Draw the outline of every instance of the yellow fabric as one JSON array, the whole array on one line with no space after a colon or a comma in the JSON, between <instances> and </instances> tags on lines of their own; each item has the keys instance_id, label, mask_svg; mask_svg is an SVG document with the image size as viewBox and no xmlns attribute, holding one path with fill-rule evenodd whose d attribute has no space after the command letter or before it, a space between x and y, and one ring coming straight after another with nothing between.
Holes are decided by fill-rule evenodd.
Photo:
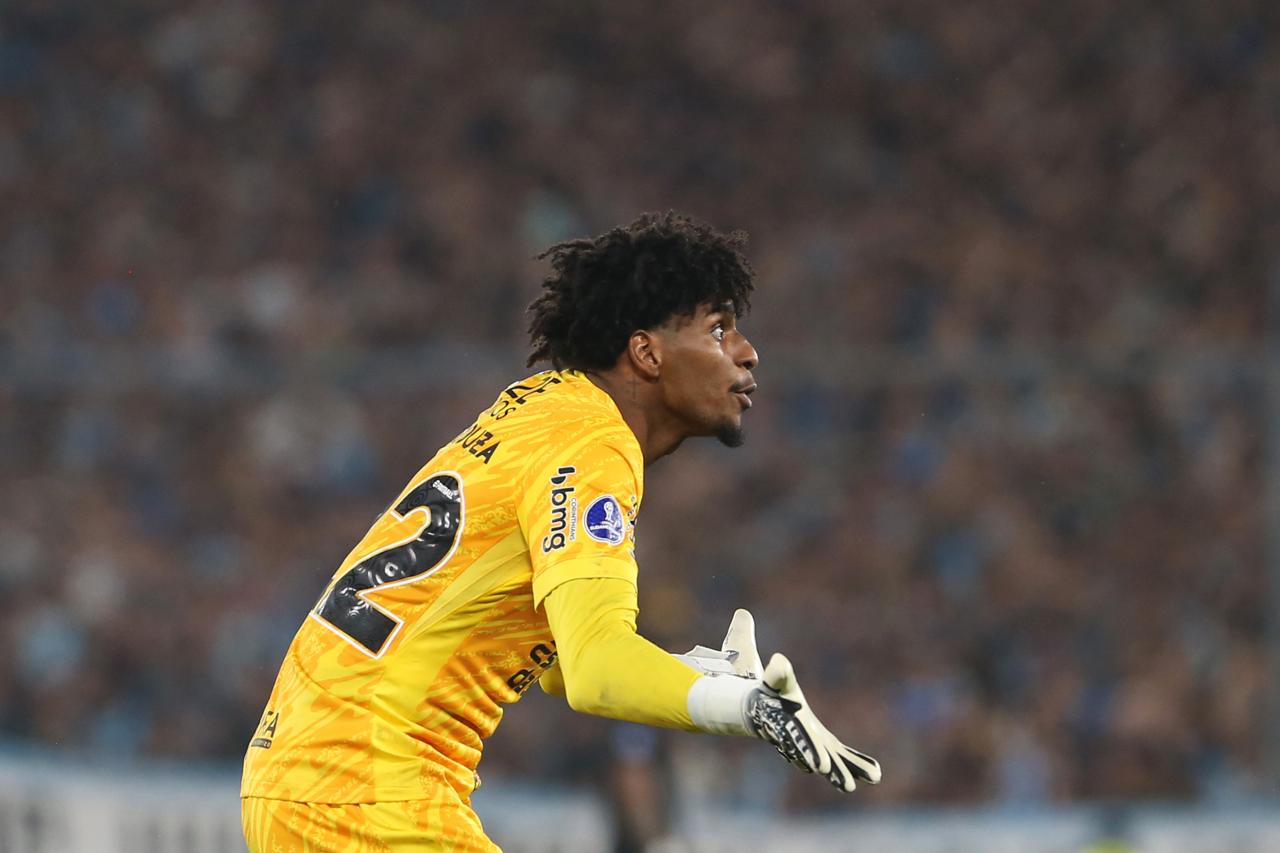
<instances>
[{"instance_id":1,"label":"yellow fabric","mask_svg":"<svg viewBox=\"0 0 1280 853\"><path fill-rule=\"evenodd\" d=\"M565 686L562 672L557 659L557 664L544 671L538 682L543 691L548 694L561 697L565 696Z\"/></svg>"},{"instance_id":2,"label":"yellow fabric","mask_svg":"<svg viewBox=\"0 0 1280 853\"><path fill-rule=\"evenodd\" d=\"M594 557L564 560L536 575L533 584L535 606L542 606L547 594L567 581L579 579L613 579L630 586L634 593L637 583L638 570L633 558Z\"/></svg>"},{"instance_id":3,"label":"yellow fabric","mask_svg":"<svg viewBox=\"0 0 1280 853\"><path fill-rule=\"evenodd\" d=\"M537 606L540 595L576 577L636 578L633 526L643 494L643 460L640 447L610 397L579 373L546 371L509 386L475 422L433 456L336 570L328 588L293 638L245 760L241 796L314 803L345 804L436 798L443 786L466 802L474 786L483 742L499 723L505 705L514 702L556 661L556 645L545 615ZM431 418L431 411L414 411L404 425Z\"/></svg>"},{"instance_id":4,"label":"yellow fabric","mask_svg":"<svg viewBox=\"0 0 1280 853\"><path fill-rule=\"evenodd\" d=\"M634 584L618 578L576 579L557 586L545 599L546 614L556 642L567 700L576 711L644 724L692 731L696 730L687 710L687 693L700 674L636 633L637 596Z\"/></svg>"},{"instance_id":5,"label":"yellow fabric","mask_svg":"<svg viewBox=\"0 0 1280 853\"><path fill-rule=\"evenodd\" d=\"M434 798L371 804L321 804L299 803L250 797L242 800L242 825L249 853L386 853L391 850L490 853L501 850L485 836L478 817L449 789L437 787Z\"/></svg>"}]
</instances>

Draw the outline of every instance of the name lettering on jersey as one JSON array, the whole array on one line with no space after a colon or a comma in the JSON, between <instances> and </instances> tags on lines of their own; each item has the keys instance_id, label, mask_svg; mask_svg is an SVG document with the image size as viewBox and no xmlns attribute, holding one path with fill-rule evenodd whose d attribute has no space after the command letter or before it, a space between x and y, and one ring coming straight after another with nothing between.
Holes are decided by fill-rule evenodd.
<instances>
[{"instance_id":1,"label":"name lettering on jersey","mask_svg":"<svg viewBox=\"0 0 1280 853\"><path fill-rule=\"evenodd\" d=\"M507 679L508 686L518 694L522 694L535 683L542 673L553 666L557 659L557 653L552 647L556 644L552 640L549 646L540 642L529 651L529 660L538 667L535 669L523 668Z\"/></svg>"},{"instance_id":2,"label":"name lettering on jersey","mask_svg":"<svg viewBox=\"0 0 1280 853\"><path fill-rule=\"evenodd\" d=\"M490 411L490 415L496 420L500 420L515 411L527 401L529 397L546 391L550 386L562 383L561 379L551 372L546 372L532 384L515 383L504 390Z\"/></svg>"},{"instance_id":3,"label":"name lettering on jersey","mask_svg":"<svg viewBox=\"0 0 1280 853\"><path fill-rule=\"evenodd\" d=\"M561 466L550 480L552 487L549 496L551 507L551 520L549 534L542 539L541 547L544 554L564 548L567 543L576 539L577 525L577 500L574 486L566 484L570 475L577 472L574 466Z\"/></svg>"},{"instance_id":4,"label":"name lettering on jersey","mask_svg":"<svg viewBox=\"0 0 1280 853\"><path fill-rule=\"evenodd\" d=\"M257 734L249 744L251 748L271 749L274 735L280 718L280 712L268 709L265 712Z\"/></svg>"},{"instance_id":5,"label":"name lettering on jersey","mask_svg":"<svg viewBox=\"0 0 1280 853\"><path fill-rule=\"evenodd\" d=\"M468 451L471 455L482 460L487 465L500 445L500 441L493 441L495 436L491 431L483 430L477 421L470 427L455 439L452 443L458 444Z\"/></svg>"}]
</instances>

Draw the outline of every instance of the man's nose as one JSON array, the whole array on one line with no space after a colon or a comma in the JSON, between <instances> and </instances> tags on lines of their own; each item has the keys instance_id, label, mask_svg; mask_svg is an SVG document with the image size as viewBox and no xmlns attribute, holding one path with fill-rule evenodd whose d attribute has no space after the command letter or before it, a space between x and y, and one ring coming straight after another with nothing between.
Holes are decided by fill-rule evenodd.
<instances>
[{"instance_id":1,"label":"man's nose","mask_svg":"<svg viewBox=\"0 0 1280 853\"><path fill-rule=\"evenodd\" d=\"M739 365L748 370L752 370L758 365L759 361L758 353L754 347L746 337L742 335L740 352L736 362Z\"/></svg>"}]
</instances>

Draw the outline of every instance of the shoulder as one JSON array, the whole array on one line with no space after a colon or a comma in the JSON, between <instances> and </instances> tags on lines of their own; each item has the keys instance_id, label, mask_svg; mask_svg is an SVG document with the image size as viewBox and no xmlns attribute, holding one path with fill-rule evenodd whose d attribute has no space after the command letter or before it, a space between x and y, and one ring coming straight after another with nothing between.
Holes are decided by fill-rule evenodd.
<instances>
[{"instance_id":1,"label":"shoulder","mask_svg":"<svg viewBox=\"0 0 1280 853\"><path fill-rule=\"evenodd\" d=\"M620 449L629 450L628 445L633 445L639 451L638 443L610 396L584 375L575 371L546 371L513 384L503 391L495 408L501 407L504 395L511 403L507 405L522 408L521 415L532 424L538 424L550 432L544 434L553 444L593 437L603 442L621 445Z\"/></svg>"},{"instance_id":2,"label":"shoulder","mask_svg":"<svg viewBox=\"0 0 1280 853\"><path fill-rule=\"evenodd\" d=\"M510 400L516 399L507 392L525 395L523 403L512 403L522 409L516 417L525 428L530 465L533 469L559 465L559 460L575 460L587 467L625 464L638 481L643 475L643 457L639 444L611 397L582 374L571 371L547 371L512 384L502 394Z\"/></svg>"}]
</instances>

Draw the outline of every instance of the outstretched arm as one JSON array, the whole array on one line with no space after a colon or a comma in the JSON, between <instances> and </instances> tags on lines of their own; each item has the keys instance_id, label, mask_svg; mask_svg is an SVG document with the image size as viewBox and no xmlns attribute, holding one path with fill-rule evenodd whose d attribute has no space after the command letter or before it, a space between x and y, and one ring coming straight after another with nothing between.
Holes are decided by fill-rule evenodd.
<instances>
[{"instance_id":1,"label":"outstretched arm","mask_svg":"<svg viewBox=\"0 0 1280 853\"><path fill-rule=\"evenodd\" d=\"M571 707L578 711L655 726L762 738L804 771L822 774L843 791L854 790L855 778L876 783L881 773L875 760L844 745L822 726L806 703L788 659L776 654L762 672L749 613L738 611L721 651L697 647L677 659L638 635L633 525L640 504L642 464L634 438L623 424L570 440L564 435L529 467L517 513L531 558L533 605L545 609L560 661L546 676L549 693L562 688Z\"/></svg>"},{"instance_id":2,"label":"outstretched arm","mask_svg":"<svg viewBox=\"0 0 1280 853\"><path fill-rule=\"evenodd\" d=\"M818 773L842 791L854 791L857 781L879 783L880 766L873 758L840 742L814 715L798 685L791 663L782 655L775 654L763 671L754 640L754 623L747 611L737 611L721 651L698 647L685 655L671 656L635 633L636 593L630 581L617 578L589 578L564 582L545 598L545 607L559 654L559 667L569 704L577 711L652 725L721 734L753 735L772 744L787 760L806 772Z\"/></svg>"},{"instance_id":3,"label":"outstretched arm","mask_svg":"<svg viewBox=\"0 0 1280 853\"><path fill-rule=\"evenodd\" d=\"M556 643L558 663L568 704L576 711L644 724L692 731L697 729L689 714L688 695L700 674L637 633L636 627L637 601L635 585L625 579L602 577L573 579L560 584L544 598L545 611ZM548 685L548 692L554 692L555 683Z\"/></svg>"}]
</instances>

